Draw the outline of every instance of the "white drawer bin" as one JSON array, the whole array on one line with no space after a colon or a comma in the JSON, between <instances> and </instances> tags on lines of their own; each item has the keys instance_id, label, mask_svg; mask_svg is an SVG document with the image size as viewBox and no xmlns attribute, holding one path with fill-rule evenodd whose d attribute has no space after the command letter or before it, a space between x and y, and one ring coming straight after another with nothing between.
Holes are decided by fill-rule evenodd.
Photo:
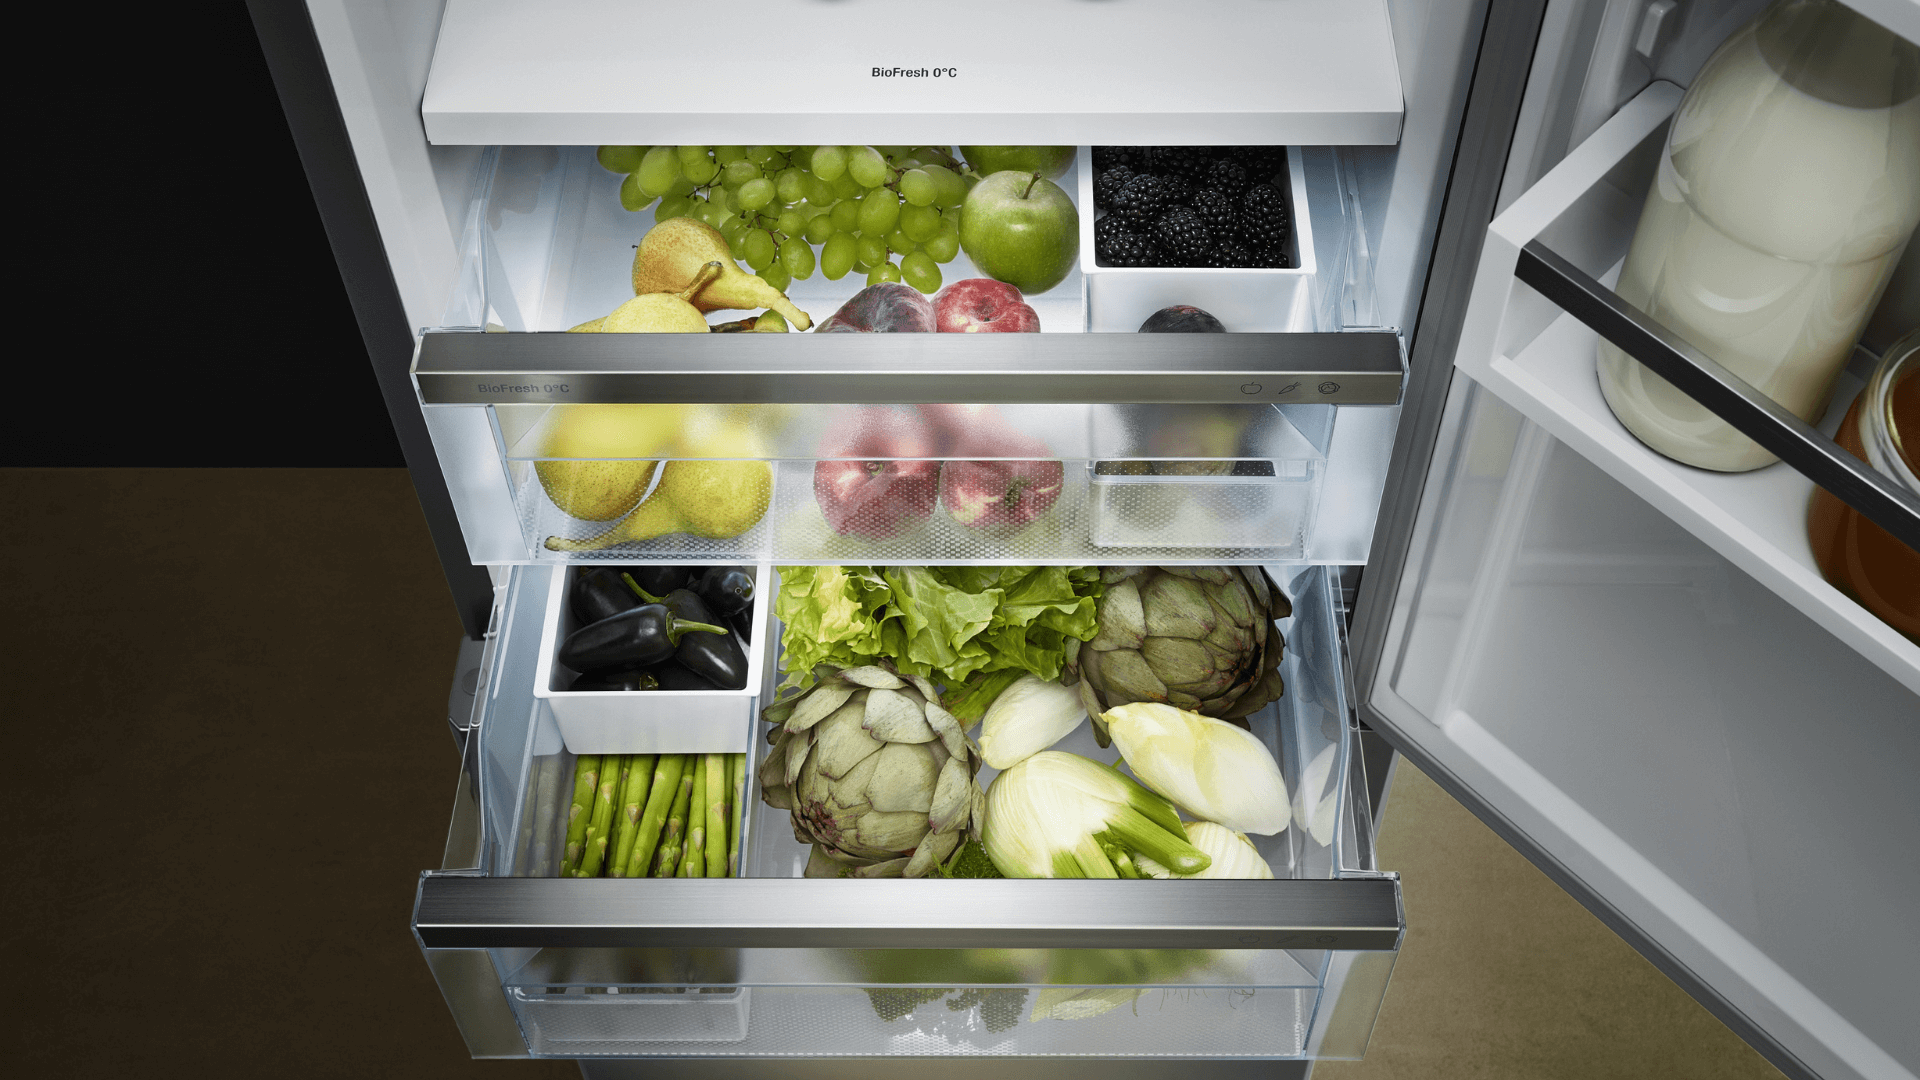
<instances>
[{"instance_id":1,"label":"white drawer bin","mask_svg":"<svg viewBox=\"0 0 1920 1080\"><path fill-rule=\"evenodd\" d=\"M534 694L554 716L568 750L575 754L693 753L744 753L761 686L773 578L769 564L746 565L757 581L750 621L752 640L747 646L748 675L741 690L681 691L573 691L566 689L578 673L558 664L556 655L561 643L578 625L567 600L574 576L591 565L571 565L553 576L543 624Z\"/></svg>"}]
</instances>

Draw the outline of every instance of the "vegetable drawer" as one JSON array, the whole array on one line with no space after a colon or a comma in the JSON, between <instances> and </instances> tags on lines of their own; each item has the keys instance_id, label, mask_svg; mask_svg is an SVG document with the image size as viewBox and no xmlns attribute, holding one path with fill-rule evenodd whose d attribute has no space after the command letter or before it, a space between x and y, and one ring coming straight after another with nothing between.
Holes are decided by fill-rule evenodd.
<instances>
[{"instance_id":1,"label":"vegetable drawer","mask_svg":"<svg viewBox=\"0 0 1920 1080\"><path fill-rule=\"evenodd\" d=\"M1276 756L1292 799L1284 828L1255 840L1274 880L1099 881L803 879L809 848L795 840L788 815L749 793L737 879L564 879L552 877L552 831L573 762L547 704L534 698L531 674L559 567L517 567L505 592L468 768L478 784L463 784L449 850L472 850L422 878L414 929L474 1051L490 1056L780 1061L917 1058L1256 1060L1358 1057L1363 1051L1404 930L1397 880L1374 870L1364 778L1342 692L1340 626L1335 596L1323 566L1268 566L1293 608L1276 626L1286 635L1283 697L1252 717L1252 730ZM778 626L769 619L755 638L762 695L779 680ZM1084 727L1057 747L1113 760ZM749 752L757 761L769 747L753 737Z\"/></svg>"}]
</instances>

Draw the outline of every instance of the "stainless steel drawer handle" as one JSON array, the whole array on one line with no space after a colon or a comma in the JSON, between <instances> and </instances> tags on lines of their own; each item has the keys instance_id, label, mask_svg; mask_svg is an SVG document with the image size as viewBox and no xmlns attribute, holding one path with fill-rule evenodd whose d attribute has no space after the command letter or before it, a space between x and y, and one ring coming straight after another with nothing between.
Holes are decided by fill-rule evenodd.
<instances>
[{"instance_id":1,"label":"stainless steel drawer handle","mask_svg":"<svg viewBox=\"0 0 1920 1080\"><path fill-rule=\"evenodd\" d=\"M427 874L421 878L414 916L416 934L425 948L586 947L943 949L950 948L1036 948L1397 949L1404 926L1398 879L1389 876L1336 880L1094 882L989 880L609 879L484 878Z\"/></svg>"}]
</instances>

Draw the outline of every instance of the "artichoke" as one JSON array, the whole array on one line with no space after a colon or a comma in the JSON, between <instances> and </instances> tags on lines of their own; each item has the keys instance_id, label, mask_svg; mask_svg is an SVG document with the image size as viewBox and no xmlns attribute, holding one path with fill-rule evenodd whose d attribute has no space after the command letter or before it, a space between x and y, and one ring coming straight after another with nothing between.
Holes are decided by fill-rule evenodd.
<instances>
[{"instance_id":1,"label":"artichoke","mask_svg":"<svg viewBox=\"0 0 1920 1080\"><path fill-rule=\"evenodd\" d=\"M935 871L968 835L977 839L986 800L975 777L981 763L978 751L927 680L875 665L843 669L824 664L815 667L813 688L765 708L762 718L778 726L768 734L773 747L759 770L762 798L772 807L789 810L796 838L814 848L805 873L810 877L921 877Z\"/></svg>"},{"instance_id":2,"label":"artichoke","mask_svg":"<svg viewBox=\"0 0 1920 1080\"><path fill-rule=\"evenodd\" d=\"M1110 741L1102 715L1104 710L1139 701L1160 702L1248 727L1244 718L1282 696L1283 684L1278 669L1285 641L1273 621L1291 615L1290 603L1262 568L1223 566L1104 567L1105 591L1097 603L1098 634L1089 642L1068 640L1062 682L1078 688L1101 746Z\"/></svg>"}]
</instances>

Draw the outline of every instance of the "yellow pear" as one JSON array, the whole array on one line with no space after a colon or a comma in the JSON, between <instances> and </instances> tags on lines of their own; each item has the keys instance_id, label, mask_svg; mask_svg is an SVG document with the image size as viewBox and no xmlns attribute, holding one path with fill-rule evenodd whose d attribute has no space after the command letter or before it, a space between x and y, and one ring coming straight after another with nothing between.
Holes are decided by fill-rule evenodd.
<instances>
[{"instance_id":1,"label":"yellow pear","mask_svg":"<svg viewBox=\"0 0 1920 1080\"><path fill-rule=\"evenodd\" d=\"M598 318L584 322L567 330L568 333L597 333L601 331L607 317L603 316Z\"/></svg>"},{"instance_id":2,"label":"yellow pear","mask_svg":"<svg viewBox=\"0 0 1920 1080\"><path fill-rule=\"evenodd\" d=\"M584 460L536 460L535 472L550 501L570 516L588 521L610 521L619 517L637 504L652 479L660 458L668 453L679 433L685 407L676 405L628 404L557 405L549 411L532 439L539 457Z\"/></svg>"},{"instance_id":3,"label":"yellow pear","mask_svg":"<svg viewBox=\"0 0 1920 1080\"><path fill-rule=\"evenodd\" d=\"M706 333L709 328L700 310L690 299L718 278L731 263L712 260L695 269L686 284L671 291L650 291L625 302L602 320L600 333Z\"/></svg>"},{"instance_id":4,"label":"yellow pear","mask_svg":"<svg viewBox=\"0 0 1920 1080\"><path fill-rule=\"evenodd\" d=\"M681 217L659 223L646 234L638 248L633 265L633 284L636 294L681 292L697 275L704 264L719 262L723 268L715 280L696 291L691 302L702 311L765 308L777 310L796 330L805 331L812 325L810 317L791 303L784 294L760 278L742 271L732 259L725 240L719 232L698 219Z\"/></svg>"},{"instance_id":5,"label":"yellow pear","mask_svg":"<svg viewBox=\"0 0 1920 1080\"><path fill-rule=\"evenodd\" d=\"M773 473L765 461L674 461L666 462L654 492L624 520L600 536L580 541L550 535L544 545L552 551L586 551L601 550L624 542L647 540L679 532L717 540L743 535L762 519L770 503Z\"/></svg>"}]
</instances>

